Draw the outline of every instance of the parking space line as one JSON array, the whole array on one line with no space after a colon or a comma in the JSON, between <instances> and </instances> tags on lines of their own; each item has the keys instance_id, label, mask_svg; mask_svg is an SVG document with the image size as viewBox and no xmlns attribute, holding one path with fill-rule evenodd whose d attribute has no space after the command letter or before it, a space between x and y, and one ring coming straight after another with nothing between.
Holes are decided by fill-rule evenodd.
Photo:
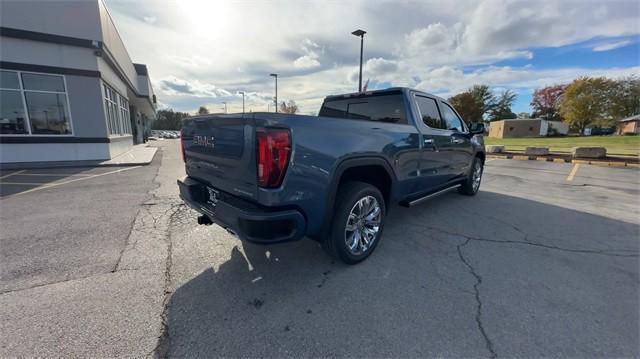
<instances>
[{"instance_id":1,"label":"parking space line","mask_svg":"<svg viewBox=\"0 0 640 359\"><path fill-rule=\"evenodd\" d=\"M93 175L87 174L62 174L42 173L23 173L19 175L22 176L36 176L57 177L86 177L91 176Z\"/></svg>"},{"instance_id":2,"label":"parking space line","mask_svg":"<svg viewBox=\"0 0 640 359\"><path fill-rule=\"evenodd\" d=\"M566 179L568 181L573 181L574 178L580 166L580 164L575 163L571 171Z\"/></svg>"},{"instance_id":3,"label":"parking space line","mask_svg":"<svg viewBox=\"0 0 640 359\"><path fill-rule=\"evenodd\" d=\"M83 177L61 182L57 182L49 184L45 184L41 186L21 192L17 193L4 197L5 199L8 198L37 191L54 187L70 183L94 178L106 175L113 174L126 171L137 168L141 167L143 166L133 166L135 167L130 167L122 169L111 171L104 173Z\"/></svg>"},{"instance_id":4,"label":"parking space line","mask_svg":"<svg viewBox=\"0 0 640 359\"><path fill-rule=\"evenodd\" d=\"M20 171L15 172L2 176L1 178L0 176L0 180L15 175L25 172L27 170L22 170Z\"/></svg>"},{"instance_id":5,"label":"parking space line","mask_svg":"<svg viewBox=\"0 0 640 359\"><path fill-rule=\"evenodd\" d=\"M0 182L0 186L5 185L17 185L36 186L45 185L50 184L45 182L46 183L40 182L41 183L31 182Z\"/></svg>"}]
</instances>

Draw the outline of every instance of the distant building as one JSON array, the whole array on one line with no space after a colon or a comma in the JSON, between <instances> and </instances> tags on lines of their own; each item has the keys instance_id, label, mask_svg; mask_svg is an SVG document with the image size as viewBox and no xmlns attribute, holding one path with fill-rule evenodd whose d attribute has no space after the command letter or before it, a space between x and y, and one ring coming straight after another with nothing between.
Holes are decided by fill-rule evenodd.
<instances>
[{"instance_id":1,"label":"distant building","mask_svg":"<svg viewBox=\"0 0 640 359\"><path fill-rule=\"evenodd\" d=\"M640 134L640 115L636 115L621 120L618 122L617 131L618 134Z\"/></svg>"},{"instance_id":2,"label":"distant building","mask_svg":"<svg viewBox=\"0 0 640 359\"><path fill-rule=\"evenodd\" d=\"M529 137L536 137L554 135L567 135L569 130L568 125L560 121L550 121L542 119L509 119L507 120L495 121L491 122L489 133L489 137L504 138Z\"/></svg>"},{"instance_id":3,"label":"distant building","mask_svg":"<svg viewBox=\"0 0 640 359\"><path fill-rule=\"evenodd\" d=\"M156 101L146 65L133 63L102 0L72 1L1 1L0 9L0 163L110 159L129 150L134 144L142 142L145 129L155 117Z\"/></svg>"}]
</instances>

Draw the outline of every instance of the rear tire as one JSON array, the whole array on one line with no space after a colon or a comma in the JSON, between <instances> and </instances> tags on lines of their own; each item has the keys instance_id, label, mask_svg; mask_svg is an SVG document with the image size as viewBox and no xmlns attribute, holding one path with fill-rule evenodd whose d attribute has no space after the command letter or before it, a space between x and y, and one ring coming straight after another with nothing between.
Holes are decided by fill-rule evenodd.
<instances>
[{"instance_id":1,"label":"rear tire","mask_svg":"<svg viewBox=\"0 0 640 359\"><path fill-rule=\"evenodd\" d=\"M323 242L323 248L331 255L348 264L355 264L364 260L375 250L382 235L386 210L384 198L378 188L363 182L350 181L341 185L337 194L333 219L328 237Z\"/></svg>"},{"instance_id":2,"label":"rear tire","mask_svg":"<svg viewBox=\"0 0 640 359\"><path fill-rule=\"evenodd\" d=\"M479 190L483 172L483 161L479 157L475 157L472 163L471 168L469 174L465 180L462 184L458 189L458 192L464 195L472 196L476 194Z\"/></svg>"}]
</instances>

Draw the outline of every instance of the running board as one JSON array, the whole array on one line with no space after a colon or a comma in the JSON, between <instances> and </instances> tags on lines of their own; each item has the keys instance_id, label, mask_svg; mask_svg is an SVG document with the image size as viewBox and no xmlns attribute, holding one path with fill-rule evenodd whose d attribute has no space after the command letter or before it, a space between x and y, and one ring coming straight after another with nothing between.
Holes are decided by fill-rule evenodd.
<instances>
[{"instance_id":1,"label":"running board","mask_svg":"<svg viewBox=\"0 0 640 359\"><path fill-rule=\"evenodd\" d=\"M437 196L445 193L453 189L455 189L461 186L461 184L455 184L455 185L448 187L445 188L435 192L431 193L419 198L409 201L404 201L400 202L400 205L406 207L411 207L421 203L427 200Z\"/></svg>"}]
</instances>

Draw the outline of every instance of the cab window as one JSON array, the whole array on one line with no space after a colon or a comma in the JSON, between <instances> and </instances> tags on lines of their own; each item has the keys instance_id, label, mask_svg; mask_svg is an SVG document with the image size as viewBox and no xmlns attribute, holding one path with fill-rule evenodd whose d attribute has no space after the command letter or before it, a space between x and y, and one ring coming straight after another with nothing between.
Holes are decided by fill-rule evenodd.
<instances>
[{"instance_id":1,"label":"cab window","mask_svg":"<svg viewBox=\"0 0 640 359\"><path fill-rule=\"evenodd\" d=\"M420 112L421 117L423 122L430 128L443 129L445 128L444 124L440 116L436 102L434 99L421 96L416 96L416 103Z\"/></svg>"},{"instance_id":2,"label":"cab window","mask_svg":"<svg viewBox=\"0 0 640 359\"><path fill-rule=\"evenodd\" d=\"M446 129L460 132L464 132L464 126L461 120L452 108L446 103L442 102L443 106L442 107L442 114L444 121Z\"/></svg>"}]
</instances>

